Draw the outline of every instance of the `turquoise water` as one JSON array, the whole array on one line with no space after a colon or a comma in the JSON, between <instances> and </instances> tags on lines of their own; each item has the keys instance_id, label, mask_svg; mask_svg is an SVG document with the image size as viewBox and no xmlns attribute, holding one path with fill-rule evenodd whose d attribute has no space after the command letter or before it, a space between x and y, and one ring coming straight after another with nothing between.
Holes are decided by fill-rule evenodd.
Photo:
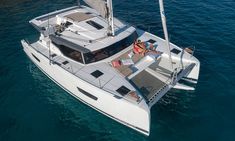
<instances>
[{"instance_id":1,"label":"turquoise water","mask_svg":"<svg viewBox=\"0 0 235 141\"><path fill-rule=\"evenodd\" d=\"M65 92L45 76L31 63L22 50L20 40L26 37L30 37L34 38L37 33L28 23L29 20L36 16L58 9L64 8L75 4L76 0L54 0L50 1L38 0L1 0L0 5L0 119L0 141L14 141L18 140L27 141L63 141L94 140L136 141L140 140L159 141L170 141L174 140L189 141L206 141L210 140L217 141L234 141L235 139L235 75L235 47L233 44L235 40L235 4L234 0L182 0L178 1L174 0L165 0L165 8L168 21L168 25L171 41L176 44L183 47L191 45L196 45L196 50L195 56L201 61L201 69L199 81L195 91L189 92L177 90L172 90L158 103L151 110L152 114L151 123L151 133L148 138L108 118L95 111L78 101ZM158 5L155 0L126 0L118 1L114 0L114 6L115 16L121 19L145 29L159 36L163 37Z\"/></svg>"}]
</instances>

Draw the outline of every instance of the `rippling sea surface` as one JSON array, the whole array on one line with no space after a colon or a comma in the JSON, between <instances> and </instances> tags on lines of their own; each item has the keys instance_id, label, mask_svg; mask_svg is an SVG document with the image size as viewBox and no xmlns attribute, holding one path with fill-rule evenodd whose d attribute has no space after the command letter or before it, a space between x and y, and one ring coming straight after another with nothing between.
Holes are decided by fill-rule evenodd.
<instances>
[{"instance_id":1,"label":"rippling sea surface","mask_svg":"<svg viewBox=\"0 0 235 141\"><path fill-rule=\"evenodd\" d=\"M162 141L231 141L235 141L235 48L234 44L235 38L235 0L165 0L165 9L167 17L168 27L171 41L179 46L186 47L192 45L196 46L196 51L195 55L201 62L200 78L195 91L191 92L176 90L172 90L159 102L151 109L151 133L149 137L144 136L106 117L83 104L68 94L51 81L38 69L31 62L24 53L20 44L20 40L26 37L36 38L38 34L34 28L27 22L35 17L55 10L72 6L76 4L76 0L1 0L0 3L0 141L65 141L92 140L139 141L137 140ZM139 27L147 30L163 38L158 3L154 0L114 0L114 15L119 18Z\"/></svg>"}]
</instances>

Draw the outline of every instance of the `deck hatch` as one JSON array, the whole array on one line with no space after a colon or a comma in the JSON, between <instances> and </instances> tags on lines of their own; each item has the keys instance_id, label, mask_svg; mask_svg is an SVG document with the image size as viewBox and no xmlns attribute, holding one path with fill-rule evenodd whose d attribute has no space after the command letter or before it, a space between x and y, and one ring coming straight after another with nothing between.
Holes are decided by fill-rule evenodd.
<instances>
[{"instance_id":1,"label":"deck hatch","mask_svg":"<svg viewBox=\"0 0 235 141\"><path fill-rule=\"evenodd\" d=\"M63 63L61 64L65 65L69 63L68 61L61 62Z\"/></svg>"},{"instance_id":2,"label":"deck hatch","mask_svg":"<svg viewBox=\"0 0 235 141\"><path fill-rule=\"evenodd\" d=\"M150 40L146 41L152 44L154 44L156 41L152 39L148 39Z\"/></svg>"},{"instance_id":3,"label":"deck hatch","mask_svg":"<svg viewBox=\"0 0 235 141\"><path fill-rule=\"evenodd\" d=\"M97 23L91 20L86 22L87 23L95 28L99 30L104 28L104 27Z\"/></svg>"},{"instance_id":4,"label":"deck hatch","mask_svg":"<svg viewBox=\"0 0 235 141\"><path fill-rule=\"evenodd\" d=\"M52 54L51 57L53 58L57 56L56 54Z\"/></svg>"},{"instance_id":5,"label":"deck hatch","mask_svg":"<svg viewBox=\"0 0 235 141\"><path fill-rule=\"evenodd\" d=\"M97 78L103 75L104 73L98 70L95 71L90 74L95 77L96 78Z\"/></svg>"},{"instance_id":6,"label":"deck hatch","mask_svg":"<svg viewBox=\"0 0 235 141\"><path fill-rule=\"evenodd\" d=\"M73 23L67 21L65 24L65 28L66 26L67 28L71 25L73 25Z\"/></svg>"},{"instance_id":7,"label":"deck hatch","mask_svg":"<svg viewBox=\"0 0 235 141\"><path fill-rule=\"evenodd\" d=\"M122 86L116 90L117 92L123 96L124 96L130 92L130 90L124 86Z\"/></svg>"},{"instance_id":8,"label":"deck hatch","mask_svg":"<svg viewBox=\"0 0 235 141\"><path fill-rule=\"evenodd\" d=\"M179 54L181 51L175 48L170 51L175 54Z\"/></svg>"}]
</instances>

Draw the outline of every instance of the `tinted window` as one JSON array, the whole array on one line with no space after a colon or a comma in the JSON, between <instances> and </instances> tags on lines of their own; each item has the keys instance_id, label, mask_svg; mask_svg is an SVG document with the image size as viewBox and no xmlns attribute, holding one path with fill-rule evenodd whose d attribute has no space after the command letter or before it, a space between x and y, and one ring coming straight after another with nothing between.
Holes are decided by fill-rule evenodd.
<instances>
[{"instance_id":1,"label":"tinted window","mask_svg":"<svg viewBox=\"0 0 235 141\"><path fill-rule=\"evenodd\" d=\"M65 56L70 58L81 63L83 63L82 54L78 51L74 50L63 45L57 45L56 43L56 46L58 46L60 50Z\"/></svg>"},{"instance_id":2,"label":"tinted window","mask_svg":"<svg viewBox=\"0 0 235 141\"><path fill-rule=\"evenodd\" d=\"M94 100L98 100L99 99L95 96L77 87L78 90L85 95L90 98Z\"/></svg>"},{"instance_id":3,"label":"tinted window","mask_svg":"<svg viewBox=\"0 0 235 141\"><path fill-rule=\"evenodd\" d=\"M128 47L136 40L138 36L136 32L134 32L129 36L127 37L122 40L115 43L107 47L100 50L95 51L93 52L85 53L84 56L85 61L87 64L90 63L102 60L103 59L107 58L115 54Z\"/></svg>"}]
</instances>

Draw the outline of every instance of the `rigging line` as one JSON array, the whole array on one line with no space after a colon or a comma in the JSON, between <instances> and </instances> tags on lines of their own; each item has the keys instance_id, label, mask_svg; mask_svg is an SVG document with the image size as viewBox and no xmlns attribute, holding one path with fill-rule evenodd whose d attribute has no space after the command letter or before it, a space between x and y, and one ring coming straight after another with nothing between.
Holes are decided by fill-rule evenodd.
<instances>
[{"instance_id":1,"label":"rigging line","mask_svg":"<svg viewBox=\"0 0 235 141\"><path fill-rule=\"evenodd\" d=\"M49 18L50 18L49 11L49 4L47 8L48 12L48 20L47 18L48 22L48 27L47 28L48 34L47 39L48 37L47 45L49 49L49 63L51 66L51 54L50 41L49 37L50 33L49 25L50 27ZM48 0L48 1L49 1L50 0Z\"/></svg>"}]
</instances>

